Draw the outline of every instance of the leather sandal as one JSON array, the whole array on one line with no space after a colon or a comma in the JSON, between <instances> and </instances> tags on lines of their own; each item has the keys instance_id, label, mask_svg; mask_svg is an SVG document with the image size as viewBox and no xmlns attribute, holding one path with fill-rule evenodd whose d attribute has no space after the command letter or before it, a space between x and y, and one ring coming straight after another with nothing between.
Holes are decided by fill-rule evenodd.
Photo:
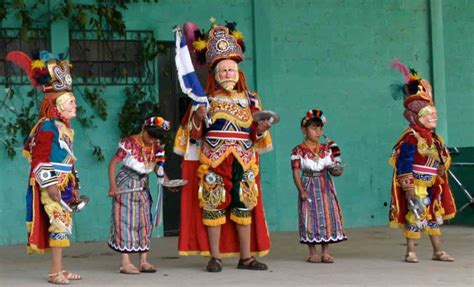
<instances>
[{"instance_id":1,"label":"leather sandal","mask_svg":"<svg viewBox=\"0 0 474 287\"><path fill-rule=\"evenodd\" d=\"M69 280L81 280L82 278L82 276L78 274L70 272L70 271L63 270L62 272L65 277Z\"/></svg>"},{"instance_id":2,"label":"leather sandal","mask_svg":"<svg viewBox=\"0 0 474 287\"><path fill-rule=\"evenodd\" d=\"M323 254L321 258L321 262L324 263L334 263L334 257L330 256L332 255L327 254Z\"/></svg>"},{"instance_id":3,"label":"leather sandal","mask_svg":"<svg viewBox=\"0 0 474 287\"><path fill-rule=\"evenodd\" d=\"M48 274L48 282L52 284L59 285L69 285L70 283L70 282L65 276L62 271L56 273Z\"/></svg>"},{"instance_id":4,"label":"leather sandal","mask_svg":"<svg viewBox=\"0 0 474 287\"><path fill-rule=\"evenodd\" d=\"M153 265L147 262L140 264L139 271L145 273L155 273L157 270Z\"/></svg>"},{"instance_id":5,"label":"leather sandal","mask_svg":"<svg viewBox=\"0 0 474 287\"><path fill-rule=\"evenodd\" d=\"M408 252L405 256L405 262L410 263L417 263L419 262L415 252Z\"/></svg>"},{"instance_id":6,"label":"leather sandal","mask_svg":"<svg viewBox=\"0 0 474 287\"><path fill-rule=\"evenodd\" d=\"M222 260L214 257L211 257L206 268L207 271L210 272L221 272L222 270Z\"/></svg>"},{"instance_id":7,"label":"leather sandal","mask_svg":"<svg viewBox=\"0 0 474 287\"><path fill-rule=\"evenodd\" d=\"M453 262L454 260L455 259L444 251L440 251L433 254L432 260L438 261L449 262Z\"/></svg>"},{"instance_id":8,"label":"leather sandal","mask_svg":"<svg viewBox=\"0 0 474 287\"><path fill-rule=\"evenodd\" d=\"M261 271L266 270L268 269L267 265L263 263L256 260L255 257L252 256L252 257L244 259L241 259L239 260L237 268L240 269L252 270Z\"/></svg>"},{"instance_id":9,"label":"leather sandal","mask_svg":"<svg viewBox=\"0 0 474 287\"><path fill-rule=\"evenodd\" d=\"M140 270L132 264L127 264L127 265L120 267L119 272L123 274L137 275L140 274Z\"/></svg>"}]
</instances>

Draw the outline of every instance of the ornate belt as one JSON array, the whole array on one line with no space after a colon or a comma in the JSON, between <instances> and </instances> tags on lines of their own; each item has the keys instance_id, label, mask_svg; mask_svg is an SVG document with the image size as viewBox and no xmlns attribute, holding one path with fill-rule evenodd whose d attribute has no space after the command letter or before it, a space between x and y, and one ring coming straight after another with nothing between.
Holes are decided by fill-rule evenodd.
<instances>
[{"instance_id":1,"label":"ornate belt","mask_svg":"<svg viewBox=\"0 0 474 287\"><path fill-rule=\"evenodd\" d=\"M72 171L72 164L66 164L54 162L51 162L51 163L53 166L55 172L67 173L71 173Z\"/></svg>"},{"instance_id":2,"label":"ornate belt","mask_svg":"<svg viewBox=\"0 0 474 287\"><path fill-rule=\"evenodd\" d=\"M141 180L142 179L148 177L148 174L142 174L131 168L127 166L123 165L122 164L121 170L122 170L130 176L130 177Z\"/></svg>"},{"instance_id":3,"label":"ornate belt","mask_svg":"<svg viewBox=\"0 0 474 287\"><path fill-rule=\"evenodd\" d=\"M213 130L206 132L206 138L217 139L222 139L241 140L249 140L250 138L249 133L247 132L226 131L211 131Z\"/></svg>"},{"instance_id":4,"label":"ornate belt","mask_svg":"<svg viewBox=\"0 0 474 287\"><path fill-rule=\"evenodd\" d=\"M304 170L302 173L302 175L308 177L312 177L319 176L323 174L323 172L319 171Z\"/></svg>"},{"instance_id":5,"label":"ornate belt","mask_svg":"<svg viewBox=\"0 0 474 287\"><path fill-rule=\"evenodd\" d=\"M413 172L417 173L418 174L433 175L437 175L437 168L435 167L431 167L427 166L419 165L414 164L413 167Z\"/></svg>"}]
</instances>

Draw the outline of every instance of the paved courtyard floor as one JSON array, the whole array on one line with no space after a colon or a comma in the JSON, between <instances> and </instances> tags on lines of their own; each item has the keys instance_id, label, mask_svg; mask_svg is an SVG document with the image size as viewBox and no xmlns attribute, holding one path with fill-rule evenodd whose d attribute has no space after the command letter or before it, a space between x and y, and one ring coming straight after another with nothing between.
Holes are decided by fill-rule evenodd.
<instances>
[{"instance_id":1,"label":"paved courtyard floor","mask_svg":"<svg viewBox=\"0 0 474 287\"><path fill-rule=\"evenodd\" d=\"M159 268L157 273L150 274L130 275L119 274L120 255L109 249L105 242L96 242L76 243L65 252L65 267L84 276L82 281L73 281L71 286L255 286L290 286L294 287L307 286L474 286L474 228L469 226L444 226L442 239L444 249L457 260L452 263L431 261L432 253L428 237L424 236L418 243L418 255L420 262L416 264L403 263L403 256L406 248L401 231L384 227L347 229L349 240L331 246L331 253L337 258L334 264L316 264L306 263L307 247L298 243L297 232L271 233L272 247L269 255L261 259L270 266L268 271L249 271L236 269L238 258L223 258L223 272L214 274L205 272L207 258L199 257L177 257L177 237L169 237L153 239L149 260ZM0 286L52 286L46 282L49 263L49 255L26 255L24 245L0 246ZM136 254L133 258L137 263Z\"/></svg>"}]
</instances>

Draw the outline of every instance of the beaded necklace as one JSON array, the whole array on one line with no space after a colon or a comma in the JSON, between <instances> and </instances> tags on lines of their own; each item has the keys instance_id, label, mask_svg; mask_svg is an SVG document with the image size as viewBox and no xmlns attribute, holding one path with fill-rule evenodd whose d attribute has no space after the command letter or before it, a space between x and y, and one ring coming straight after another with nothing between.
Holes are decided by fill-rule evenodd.
<instances>
[{"instance_id":1,"label":"beaded necklace","mask_svg":"<svg viewBox=\"0 0 474 287\"><path fill-rule=\"evenodd\" d=\"M317 160L320 158L319 154L320 148L320 144L318 143L307 143L307 141L304 141L303 144L311 154L312 155L312 159L316 161Z\"/></svg>"},{"instance_id":2,"label":"beaded necklace","mask_svg":"<svg viewBox=\"0 0 474 287\"><path fill-rule=\"evenodd\" d=\"M138 136L137 134L138 141L141 147L141 157L143 158L143 162L147 170L148 170L153 163L154 151L154 144L153 144L150 146L149 147L144 144L143 139L143 133L141 132ZM151 155L147 156L145 150L149 148L151 148L150 154Z\"/></svg>"}]
</instances>

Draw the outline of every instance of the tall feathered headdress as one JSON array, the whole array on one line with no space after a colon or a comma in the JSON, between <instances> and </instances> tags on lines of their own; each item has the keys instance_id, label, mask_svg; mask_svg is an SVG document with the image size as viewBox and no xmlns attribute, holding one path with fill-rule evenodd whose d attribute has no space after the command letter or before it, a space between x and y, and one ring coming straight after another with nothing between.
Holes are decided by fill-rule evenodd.
<instances>
[{"instance_id":1,"label":"tall feathered headdress","mask_svg":"<svg viewBox=\"0 0 474 287\"><path fill-rule=\"evenodd\" d=\"M72 79L70 73L71 66L67 60L65 60L65 55L63 54L56 56L46 51L42 51L37 54L33 58L21 51L12 51L7 54L6 59L20 67L26 74L30 80L32 85L46 94L65 92L70 92L72 89Z\"/></svg>"},{"instance_id":2,"label":"tall feathered headdress","mask_svg":"<svg viewBox=\"0 0 474 287\"><path fill-rule=\"evenodd\" d=\"M226 59L232 59L240 63L244 58L245 46L243 34L236 29L237 23L235 22L226 22L226 26L221 26L217 24L215 19L211 17L211 28L206 34L204 30L200 30L196 24L188 22L183 27L188 44L192 42L193 52L198 63L202 65L207 64L208 68L212 69L219 60Z\"/></svg>"},{"instance_id":3,"label":"tall feathered headdress","mask_svg":"<svg viewBox=\"0 0 474 287\"><path fill-rule=\"evenodd\" d=\"M432 88L430 84L427 80L421 78L415 69L407 69L397 58L391 62L393 68L398 70L405 76L405 82L402 89L403 89L405 96L403 103L405 110L403 114L407 121L415 125L419 124L417 119L431 112L434 108L432 94Z\"/></svg>"},{"instance_id":4,"label":"tall feathered headdress","mask_svg":"<svg viewBox=\"0 0 474 287\"><path fill-rule=\"evenodd\" d=\"M403 87L403 91L405 95L404 102L405 108L412 100L420 100L425 101L431 104L433 103L432 94L432 88L430 83L426 80L421 78L414 68L409 69L397 59L393 59L391 63L392 68L400 71L404 75L405 81Z\"/></svg>"}]
</instances>

